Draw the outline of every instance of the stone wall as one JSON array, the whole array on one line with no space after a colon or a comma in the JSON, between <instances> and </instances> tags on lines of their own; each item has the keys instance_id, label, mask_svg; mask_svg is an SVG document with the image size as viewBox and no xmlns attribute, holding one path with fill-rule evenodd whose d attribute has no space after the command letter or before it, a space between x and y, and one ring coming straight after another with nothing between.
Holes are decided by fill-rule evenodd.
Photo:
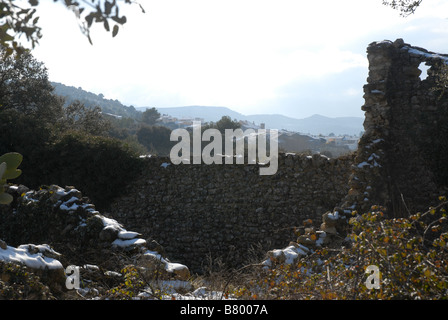
<instances>
[{"instance_id":1,"label":"stone wall","mask_svg":"<svg viewBox=\"0 0 448 320\"><path fill-rule=\"evenodd\" d=\"M283 246L296 238L293 227L300 226L304 220L311 219L318 225L332 211L345 222L352 215L352 211L367 212L372 205L383 205L390 216L404 216L427 208L441 193L448 182L436 178L442 169L448 174L446 162L440 160L447 156L448 141L444 144L438 140L446 138L437 133L438 127L448 128L448 98L436 90L438 78L448 60L448 56L434 53L405 43L400 39L393 41L372 42L368 47L369 75L364 89L365 133L360 140L356 156L328 160L321 156L280 155L278 172L272 176L260 176L256 165L175 165L161 166L170 159L148 158L146 169L141 178L124 190L124 195L113 204L110 214L130 227L153 238L164 248L167 256L191 267L193 271L202 271L208 256L214 259L220 258L231 268L247 262L250 248L258 245L262 253ZM427 79L420 79L422 62L430 66ZM333 231L342 236L344 228L342 223Z\"/></svg>"},{"instance_id":2,"label":"stone wall","mask_svg":"<svg viewBox=\"0 0 448 320\"><path fill-rule=\"evenodd\" d=\"M369 75L364 90L365 105L361 107L365 112L365 133L359 143L358 152L350 181L350 190L343 202L345 207L355 207L363 212L373 204L379 204L386 207L391 215L400 216L426 209L432 201L436 200L443 183L435 183L440 165L434 165L433 160L444 151L437 148L434 133L431 129L439 124L447 123L446 112L448 105L448 100L437 91L437 73L441 72L440 65L446 65L448 56L434 53L405 43L401 38L393 42L389 41L375 42L368 45L367 54L369 65ZM420 78L423 61L431 68L426 79Z\"/></svg>"},{"instance_id":3,"label":"stone wall","mask_svg":"<svg viewBox=\"0 0 448 320\"><path fill-rule=\"evenodd\" d=\"M323 212L333 209L348 191L347 183L353 161L353 156L331 159L318 155L311 156L288 154L279 154L278 173L271 176L260 176L258 165L177 165L170 164L169 158L148 158L146 168L139 180L133 183L124 191L124 195L113 204L109 214L131 228L153 239L164 248L164 254L173 261L185 264L195 272L202 272L208 259L221 259L228 267L240 266L248 261L252 248L258 248L260 254L296 239L293 228L301 226L305 219L312 219L319 223Z\"/></svg>"}]
</instances>

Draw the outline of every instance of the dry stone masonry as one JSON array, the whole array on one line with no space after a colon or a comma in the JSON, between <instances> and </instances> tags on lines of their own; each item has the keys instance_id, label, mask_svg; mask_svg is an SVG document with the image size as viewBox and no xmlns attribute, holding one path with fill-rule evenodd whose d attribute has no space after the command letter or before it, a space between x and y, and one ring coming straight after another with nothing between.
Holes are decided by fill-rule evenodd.
<instances>
[{"instance_id":1,"label":"dry stone masonry","mask_svg":"<svg viewBox=\"0 0 448 320\"><path fill-rule=\"evenodd\" d=\"M365 105L361 107L365 112L365 133L359 142L358 152L350 179L350 190L342 205L364 211L374 204L384 205L394 217L425 209L430 203L436 199L444 183L436 179L438 167L430 163L442 150L435 149L435 138L429 129L438 124L447 122L446 113L448 100L437 91L437 75L445 70L440 66L446 66L448 56L434 53L405 43L401 38L394 42L384 41L371 43L367 50L369 65L369 75L364 90ZM421 78L423 63L430 67L426 80Z\"/></svg>"},{"instance_id":2,"label":"dry stone masonry","mask_svg":"<svg viewBox=\"0 0 448 320\"><path fill-rule=\"evenodd\" d=\"M148 235L163 247L167 256L189 266L194 272L202 272L208 258L221 260L231 267L236 267L247 261L252 248L259 248L261 253L280 247L295 238L294 227L301 226L304 219L315 219L319 221L323 212L333 209L348 191L348 179L353 161L353 155L333 160L318 154L311 156L289 154L279 154L278 173L271 176L260 176L258 165L172 165L168 158L146 158L146 169L139 180L131 184L124 194L112 207L110 215L138 232Z\"/></svg>"}]
</instances>

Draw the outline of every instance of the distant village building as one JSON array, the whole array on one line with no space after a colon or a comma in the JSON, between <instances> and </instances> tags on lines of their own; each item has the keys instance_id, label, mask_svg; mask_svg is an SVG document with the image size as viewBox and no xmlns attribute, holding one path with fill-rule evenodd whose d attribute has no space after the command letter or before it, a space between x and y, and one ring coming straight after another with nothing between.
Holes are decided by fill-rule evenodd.
<instances>
[{"instance_id":1,"label":"distant village building","mask_svg":"<svg viewBox=\"0 0 448 320\"><path fill-rule=\"evenodd\" d=\"M328 144L332 144L335 146L347 146L349 149L353 151L357 149L358 145L358 138L345 135L343 136L330 136L326 138L326 140Z\"/></svg>"},{"instance_id":2,"label":"distant village building","mask_svg":"<svg viewBox=\"0 0 448 320\"><path fill-rule=\"evenodd\" d=\"M201 121L203 124L205 119L197 117L193 118L187 117L179 118L171 116L167 114L162 114L158 120L158 122L162 124L163 125L175 124L178 128L184 128L192 125L194 120L195 121Z\"/></svg>"},{"instance_id":3,"label":"distant village building","mask_svg":"<svg viewBox=\"0 0 448 320\"><path fill-rule=\"evenodd\" d=\"M169 123L176 122L178 119L169 115L165 114L164 114L157 120L163 124L167 124Z\"/></svg>"}]
</instances>

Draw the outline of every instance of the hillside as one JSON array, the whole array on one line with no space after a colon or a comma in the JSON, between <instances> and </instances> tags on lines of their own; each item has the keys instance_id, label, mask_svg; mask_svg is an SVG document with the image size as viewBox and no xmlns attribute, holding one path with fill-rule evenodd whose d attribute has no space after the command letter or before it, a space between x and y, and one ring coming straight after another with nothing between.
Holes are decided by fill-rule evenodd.
<instances>
[{"instance_id":1,"label":"hillside","mask_svg":"<svg viewBox=\"0 0 448 320\"><path fill-rule=\"evenodd\" d=\"M119 116L132 118L137 119L141 116L141 112L137 111L133 106L127 106L123 105L120 101L116 100L109 99L105 99L102 94L95 94L91 92L86 91L81 88L76 88L72 86L68 86L60 83L54 82L50 82L54 88L54 93L65 98L65 105L68 105L77 100L78 100L86 106L91 107L99 106L103 112Z\"/></svg>"},{"instance_id":2,"label":"hillside","mask_svg":"<svg viewBox=\"0 0 448 320\"><path fill-rule=\"evenodd\" d=\"M320 115L315 115L302 119L293 118L278 114L268 114L246 115L241 114L226 107L202 106L185 106L183 107L157 108L160 113L169 115L178 118L201 118L205 121L217 121L223 116L228 116L233 119L244 120L258 124L265 123L268 129L281 129L315 135L321 134L326 135L333 133L337 135L358 135L363 130L363 118L359 117L342 117L332 118ZM146 107L138 107L137 110L142 111L146 110Z\"/></svg>"}]
</instances>

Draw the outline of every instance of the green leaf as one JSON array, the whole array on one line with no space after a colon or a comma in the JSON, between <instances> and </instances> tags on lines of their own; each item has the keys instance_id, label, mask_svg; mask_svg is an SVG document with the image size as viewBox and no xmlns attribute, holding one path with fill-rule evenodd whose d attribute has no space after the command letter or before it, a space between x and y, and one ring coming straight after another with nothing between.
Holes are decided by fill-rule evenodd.
<instances>
[{"instance_id":1,"label":"green leaf","mask_svg":"<svg viewBox=\"0 0 448 320\"><path fill-rule=\"evenodd\" d=\"M20 176L22 172L20 169L14 169L12 170L6 170L6 171L3 176L3 179L14 179Z\"/></svg>"},{"instance_id":2,"label":"green leaf","mask_svg":"<svg viewBox=\"0 0 448 320\"><path fill-rule=\"evenodd\" d=\"M118 34L119 28L119 26L118 25L114 25L112 35L114 37Z\"/></svg>"},{"instance_id":3,"label":"green leaf","mask_svg":"<svg viewBox=\"0 0 448 320\"><path fill-rule=\"evenodd\" d=\"M122 16L121 18L117 16L113 16L112 18L111 16L112 20L113 20L117 23L122 25L126 23L127 19L125 16Z\"/></svg>"},{"instance_id":4,"label":"green leaf","mask_svg":"<svg viewBox=\"0 0 448 320\"><path fill-rule=\"evenodd\" d=\"M3 180L3 176L6 171L7 167L7 166L5 162L1 162L3 163L0 163L0 180Z\"/></svg>"},{"instance_id":5,"label":"green leaf","mask_svg":"<svg viewBox=\"0 0 448 320\"><path fill-rule=\"evenodd\" d=\"M12 152L13 153L8 153L1 156L0 157L0 163L1 163L5 162L7 166L7 170L15 169L19 166L23 159L23 157L22 155L18 153Z\"/></svg>"},{"instance_id":6,"label":"green leaf","mask_svg":"<svg viewBox=\"0 0 448 320\"><path fill-rule=\"evenodd\" d=\"M6 193L0 193L0 204L8 204L12 202L13 200L13 198L10 194Z\"/></svg>"},{"instance_id":7,"label":"green leaf","mask_svg":"<svg viewBox=\"0 0 448 320\"><path fill-rule=\"evenodd\" d=\"M0 198L1 196L0 204L10 203L11 198L4 194L3 187L6 183L6 179L12 179L16 178L21 175L22 170L16 169L20 164L23 158L19 153L8 153L1 156L0 159Z\"/></svg>"},{"instance_id":8,"label":"green leaf","mask_svg":"<svg viewBox=\"0 0 448 320\"><path fill-rule=\"evenodd\" d=\"M91 13L85 17L85 19L87 23L88 28L90 28L93 22L94 17L94 13Z\"/></svg>"},{"instance_id":9,"label":"green leaf","mask_svg":"<svg viewBox=\"0 0 448 320\"><path fill-rule=\"evenodd\" d=\"M104 23L104 28L107 29L105 30L109 32L110 30L109 24L107 20L104 20L103 25Z\"/></svg>"},{"instance_id":10,"label":"green leaf","mask_svg":"<svg viewBox=\"0 0 448 320\"><path fill-rule=\"evenodd\" d=\"M1 43L5 43L5 42L14 40L14 37L7 33L9 32L10 26L6 23L0 26L0 35Z\"/></svg>"}]
</instances>

